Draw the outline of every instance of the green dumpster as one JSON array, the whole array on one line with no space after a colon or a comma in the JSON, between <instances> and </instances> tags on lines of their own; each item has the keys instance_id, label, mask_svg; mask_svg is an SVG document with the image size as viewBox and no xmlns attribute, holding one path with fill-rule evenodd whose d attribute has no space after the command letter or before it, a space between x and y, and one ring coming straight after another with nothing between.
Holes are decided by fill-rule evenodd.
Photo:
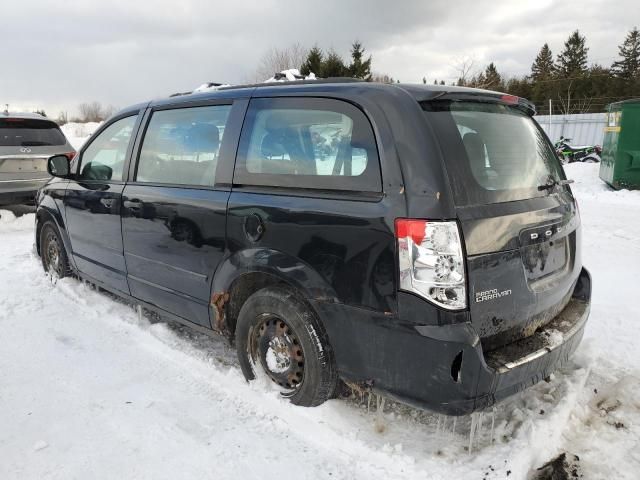
<instances>
[{"instance_id":1,"label":"green dumpster","mask_svg":"<svg viewBox=\"0 0 640 480\"><path fill-rule=\"evenodd\" d=\"M640 99L634 99L609 104L603 146L599 175L601 179L616 189L626 188L631 189L640 189Z\"/></svg>"}]
</instances>

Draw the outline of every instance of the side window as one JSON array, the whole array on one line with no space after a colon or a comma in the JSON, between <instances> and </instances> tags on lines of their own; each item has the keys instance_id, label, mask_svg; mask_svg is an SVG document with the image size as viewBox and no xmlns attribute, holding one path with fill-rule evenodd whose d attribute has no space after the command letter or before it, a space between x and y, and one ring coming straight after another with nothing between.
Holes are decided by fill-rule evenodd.
<instances>
[{"instance_id":1,"label":"side window","mask_svg":"<svg viewBox=\"0 0 640 480\"><path fill-rule=\"evenodd\" d=\"M213 186L215 181L215 173L218 161L219 151L228 118L232 105L215 105L217 106L194 107L157 111L153 113L145 134L138 162L136 181L142 182L176 184L199 186Z\"/></svg>"},{"instance_id":2,"label":"side window","mask_svg":"<svg viewBox=\"0 0 640 480\"><path fill-rule=\"evenodd\" d=\"M82 153L80 179L87 180L99 180L103 181L114 180L122 180L122 176L125 159L132 133L137 119L137 115L133 115L119 120L109 126L97 136Z\"/></svg>"},{"instance_id":3,"label":"side window","mask_svg":"<svg viewBox=\"0 0 640 480\"><path fill-rule=\"evenodd\" d=\"M308 98L265 98L251 100L241 138L234 179L235 184L300 188L313 188L329 190L381 191L380 169L376 144L372 128L364 113L349 103L332 99Z\"/></svg>"}]
</instances>

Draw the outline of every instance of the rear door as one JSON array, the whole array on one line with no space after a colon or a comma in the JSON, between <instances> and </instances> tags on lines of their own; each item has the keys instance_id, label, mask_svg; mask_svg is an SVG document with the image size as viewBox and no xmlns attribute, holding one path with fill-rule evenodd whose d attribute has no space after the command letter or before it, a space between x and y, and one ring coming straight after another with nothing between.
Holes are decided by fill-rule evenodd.
<instances>
[{"instance_id":1,"label":"rear door","mask_svg":"<svg viewBox=\"0 0 640 480\"><path fill-rule=\"evenodd\" d=\"M152 109L139 149L136 164L132 163L129 182L123 191L122 230L129 285L133 296L204 326L210 327L209 310L212 277L225 251L226 208L230 190L230 175L226 182L222 181L224 165L233 165L239 131L247 101L222 100L198 106L174 106Z\"/></svg>"},{"instance_id":2,"label":"rear door","mask_svg":"<svg viewBox=\"0 0 640 480\"><path fill-rule=\"evenodd\" d=\"M126 270L124 261L120 215L121 197L124 186L123 178L139 121L139 115L134 113L116 119L99 131L82 150L73 162L78 162L76 175L68 184L64 200L67 230L71 241L72 253L75 264L80 271L107 286L129 294L129 290L126 280Z\"/></svg>"},{"instance_id":3,"label":"rear door","mask_svg":"<svg viewBox=\"0 0 640 480\"><path fill-rule=\"evenodd\" d=\"M385 220L391 208L389 198L383 196L379 157L372 126L364 113L353 104L338 99L281 97L277 98L252 98L243 127L233 179L234 186L229 202L227 233L229 253L240 264L251 263L251 269L272 272L315 289L328 285L341 303L386 311L390 310L395 296L394 273L394 257L395 239ZM317 290L318 297L326 296Z\"/></svg>"},{"instance_id":4,"label":"rear door","mask_svg":"<svg viewBox=\"0 0 640 480\"><path fill-rule=\"evenodd\" d=\"M515 106L494 102L441 100L422 103L425 114L435 130L442 149L456 204L466 247L469 284L469 302L472 321L482 339L485 349L490 350L530 335L560 312L568 301L581 268L579 253L579 219L570 188L553 184L566 177L544 133L529 115Z\"/></svg>"}]
</instances>

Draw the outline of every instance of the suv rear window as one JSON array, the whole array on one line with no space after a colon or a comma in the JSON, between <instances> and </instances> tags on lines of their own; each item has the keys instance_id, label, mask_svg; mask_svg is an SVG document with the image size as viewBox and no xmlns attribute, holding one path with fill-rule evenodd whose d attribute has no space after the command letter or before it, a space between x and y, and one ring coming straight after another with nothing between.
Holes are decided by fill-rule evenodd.
<instances>
[{"instance_id":1,"label":"suv rear window","mask_svg":"<svg viewBox=\"0 0 640 480\"><path fill-rule=\"evenodd\" d=\"M66 144L66 138L55 123L45 120L13 118L8 118L4 119L0 119L0 146L20 146L24 147L35 146L58 146Z\"/></svg>"},{"instance_id":2,"label":"suv rear window","mask_svg":"<svg viewBox=\"0 0 640 480\"><path fill-rule=\"evenodd\" d=\"M538 186L548 183L550 177L557 180L563 178L559 162L541 129L529 115L514 107L496 103L438 100L420 103L438 138L445 160L456 202L459 206L506 202L542 196L547 193L539 190Z\"/></svg>"}]
</instances>

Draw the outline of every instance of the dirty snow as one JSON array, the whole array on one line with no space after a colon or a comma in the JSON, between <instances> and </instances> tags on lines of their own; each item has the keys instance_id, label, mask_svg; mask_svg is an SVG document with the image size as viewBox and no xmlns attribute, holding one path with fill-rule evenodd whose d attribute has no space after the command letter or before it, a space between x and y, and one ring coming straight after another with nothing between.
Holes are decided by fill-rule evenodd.
<instances>
[{"instance_id":1,"label":"dirty snow","mask_svg":"<svg viewBox=\"0 0 640 480\"><path fill-rule=\"evenodd\" d=\"M313 410L292 406L264 384L246 385L232 351L224 341L138 315L134 308L72 278L51 283L33 252L33 214L17 218L3 210L0 215L0 479L167 478L265 479L294 477L300 479L453 478L523 479L562 452L577 456L585 479L633 479L640 470L640 347L640 308L637 301L637 270L640 265L640 192L612 192L597 177L597 165L579 164L565 167L579 199L584 228L583 259L594 278L593 309L585 338L570 365L551 379L497 406L496 410L457 419L425 413L387 401L382 415L375 414L376 399L359 398L333 400Z\"/></svg>"}]
</instances>

